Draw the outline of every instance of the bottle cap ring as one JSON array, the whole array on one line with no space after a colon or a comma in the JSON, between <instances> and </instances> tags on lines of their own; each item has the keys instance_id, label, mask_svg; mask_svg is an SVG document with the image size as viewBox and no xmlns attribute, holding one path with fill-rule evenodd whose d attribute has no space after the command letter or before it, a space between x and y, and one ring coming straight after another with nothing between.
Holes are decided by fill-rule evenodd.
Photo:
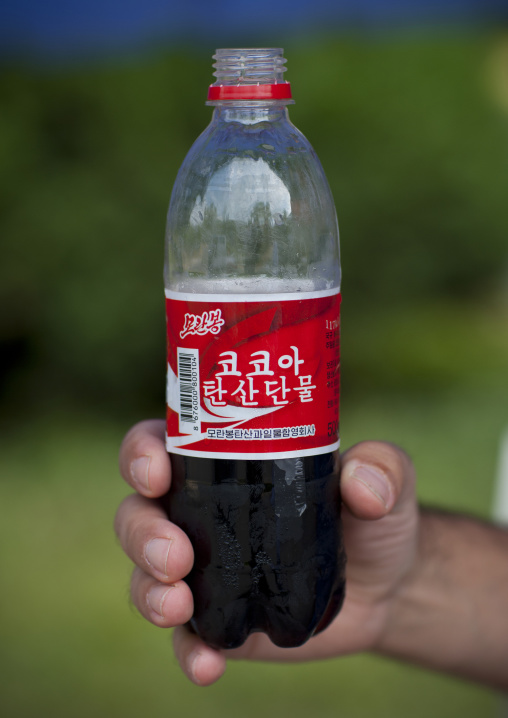
<instances>
[{"instance_id":1,"label":"bottle cap ring","mask_svg":"<svg viewBox=\"0 0 508 718\"><path fill-rule=\"evenodd\" d=\"M256 84L234 85L210 85L208 92L208 101L247 100L277 100L292 99L291 87L289 82L282 82L273 84Z\"/></svg>"}]
</instances>

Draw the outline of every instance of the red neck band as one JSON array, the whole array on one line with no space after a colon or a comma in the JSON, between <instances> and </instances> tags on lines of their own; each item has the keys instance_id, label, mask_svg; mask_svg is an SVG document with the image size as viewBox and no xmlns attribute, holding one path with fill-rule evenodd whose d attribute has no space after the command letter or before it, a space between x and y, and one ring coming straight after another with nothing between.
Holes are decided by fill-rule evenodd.
<instances>
[{"instance_id":1,"label":"red neck band","mask_svg":"<svg viewBox=\"0 0 508 718\"><path fill-rule=\"evenodd\" d=\"M275 84L261 84L257 85L253 84L245 85L210 85L208 93L208 101L247 100L283 100L292 98L290 82L282 82Z\"/></svg>"}]
</instances>

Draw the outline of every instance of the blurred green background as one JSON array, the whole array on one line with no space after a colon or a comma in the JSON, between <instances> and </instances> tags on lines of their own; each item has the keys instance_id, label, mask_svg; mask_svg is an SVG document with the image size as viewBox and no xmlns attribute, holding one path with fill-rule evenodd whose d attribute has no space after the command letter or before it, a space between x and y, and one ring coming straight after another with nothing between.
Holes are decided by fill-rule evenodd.
<instances>
[{"instance_id":1,"label":"blurred green background","mask_svg":"<svg viewBox=\"0 0 508 718\"><path fill-rule=\"evenodd\" d=\"M0 711L9 718L168 715L246 716L399 717L496 715L498 697L485 689L378 658L360 656L304 666L232 665L218 685L202 691L180 674L170 647L170 632L156 629L137 616L128 599L130 567L111 530L115 508L126 492L115 463L121 438L133 421L163 413L165 370L162 268L165 215L175 174L190 145L211 117L203 101L211 78L211 46L61 69L4 63L0 71L0 295L0 421L0 556L4 586L0 599ZM284 45L296 104L289 114L313 144L329 178L339 214L343 259L342 399L342 446L370 437L401 443L416 462L421 500L490 516L500 437L508 422L508 37L498 29L479 32L421 30L388 35L295 37Z\"/></svg>"}]
</instances>

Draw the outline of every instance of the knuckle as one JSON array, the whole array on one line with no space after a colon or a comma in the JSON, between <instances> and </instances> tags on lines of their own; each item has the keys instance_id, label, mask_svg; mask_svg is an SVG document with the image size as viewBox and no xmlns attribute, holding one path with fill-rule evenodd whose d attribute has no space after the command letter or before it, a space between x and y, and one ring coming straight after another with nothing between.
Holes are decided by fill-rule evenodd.
<instances>
[{"instance_id":1,"label":"knuckle","mask_svg":"<svg viewBox=\"0 0 508 718\"><path fill-rule=\"evenodd\" d=\"M137 423L129 429L122 441L120 448L120 461L131 459L136 456L142 455L147 453L147 447L153 447L155 442L158 445L161 439L161 422L158 420L146 420Z\"/></svg>"},{"instance_id":2,"label":"knuckle","mask_svg":"<svg viewBox=\"0 0 508 718\"><path fill-rule=\"evenodd\" d=\"M146 598L150 579L139 567L135 567L132 573L130 591L132 603L144 617L148 618L148 608Z\"/></svg>"},{"instance_id":3,"label":"knuckle","mask_svg":"<svg viewBox=\"0 0 508 718\"><path fill-rule=\"evenodd\" d=\"M141 523L137 524L134 520L129 527L130 535L129 539L133 558L137 564L147 568L152 568L147 559L146 553L147 547L151 540L158 537L167 537L167 530L166 526L160 526L157 522Z\"/></svg>"},{"instance_id":4,"label":"knuckle","mask_svg":"<svg viewBox=\"0 0 508 718\"><path fill-rule=\"evenodd\" d=\"M143 451L143 446L146 441L146 433L143 427L143 423L139 423L131 428L123 439L120 450L120 459L131 460L136 456L141 455L146 452Z\"/></svg>"},{"instance_id":5,"label":"knuckle","mask_svg":"<svg viewBox=\"0 0 508 718\"><path fill-rule=\"evenodd\" d=\"M124 440L135 449L142 452L146 446L150 446L159 445L163 434L163 429L164 423L159 420L145 420L134 425L127 434Z\"/></svg>"},{"instance_id":6,"label":"knuckle","mask_svg":"<svg viewBox=\"0 0 508 718\"><path fill-rule=\"evenodd\" d=\"M114 527L122 546L129 556L139 564L139 557L143 557L144 546L157 532L167 530L166 521L157 515L152 515L148 512L153 508L146 499L136 494L130 494L121 503L115 516Z\"/></svg>"},{"instance_id":7,"label":"knuckle","mask_svg":"<svg viewBox=\"0 0 508 718\"><path fill-rule=\"evenodd\" d=\"M171 466L164 439L165 429L165 423L161 420L147 420L137 424L128 431L122 442L119 452L119 464L120 472L125 481L143 495L149 497L160 496L167 492L170 484L171 474Z\"/></svg>"},{"instance_id":8,"label":"knuckle","mask_svg":"<svg viewBox=\"0 0 508 718\"><path fill-rule=\"evenodd\" d=\"M193 610L193 604L192 595L187 585L180 580L169 586L158 581L145 573L138 566L133 572L131 580L131 600L141 615L152 623L161 627L171 627L183 624L191 618Z\"/></svg>"},{"instance_id":9,"label":"knuckle","mask_svg":"<svg viewBox=\"0 0 508 718\"><path fill-rule=\"evenodd\" d=\"M126 526L131 507L136 497L134 494L130 494L122 500L116 512L114 519L114 529L117 536L121 543L124 547L125 542Z\"/></svg>"},{"instance_id":10,"label":"knuckle","mask_svg":"<svg viewBox=\"0 0 508 718\"><path fill-rule=\"evenodd\" d=\"M117 511L114 524L116 533L123 549L130 559L147 574L165 582L165 583L180 579L189 573L193 564L194 556L190 540L182 530L170 522L158 504L136 494L131 494L123 500ZM157 541L148 549L149 545L154 539L163 541Z\"/></svg>"}]
</instances>

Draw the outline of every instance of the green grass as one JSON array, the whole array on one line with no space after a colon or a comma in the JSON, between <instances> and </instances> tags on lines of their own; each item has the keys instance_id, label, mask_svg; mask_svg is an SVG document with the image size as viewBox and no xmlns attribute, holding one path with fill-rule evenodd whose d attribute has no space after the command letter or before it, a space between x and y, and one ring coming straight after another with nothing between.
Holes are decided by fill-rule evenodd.
<instances>
[{"instance_id":1,"label":"green grass","mask_svg":"<svg viewBox=\"0 0 508 718\"><path fill-rule=\"evenodd\" d=\"M32 422L4 438L2 449L0 552L4 588L0 600L1 631L2 714L7 718L117 716L164 715L257 716L369 716L397 718L433 716L469 718L492 715L497 698L487 690L368 655L298 666L231 664L224 679L208 690L192 686L180 672L171 651L170 632L150 626L128 605L129 564L117 544L111 529L115 508L127 490L117 475L116 459L123 428L70 416L58 419ZM401 443L413 456L420 476L419 492L422 499L488 516L490 509L498 438L507 421L505 395L475 391L429 397L399 399L390 397L344 403L342 421L344 446L365 438L382 438Z\"/></svg>"}]
</instances>

